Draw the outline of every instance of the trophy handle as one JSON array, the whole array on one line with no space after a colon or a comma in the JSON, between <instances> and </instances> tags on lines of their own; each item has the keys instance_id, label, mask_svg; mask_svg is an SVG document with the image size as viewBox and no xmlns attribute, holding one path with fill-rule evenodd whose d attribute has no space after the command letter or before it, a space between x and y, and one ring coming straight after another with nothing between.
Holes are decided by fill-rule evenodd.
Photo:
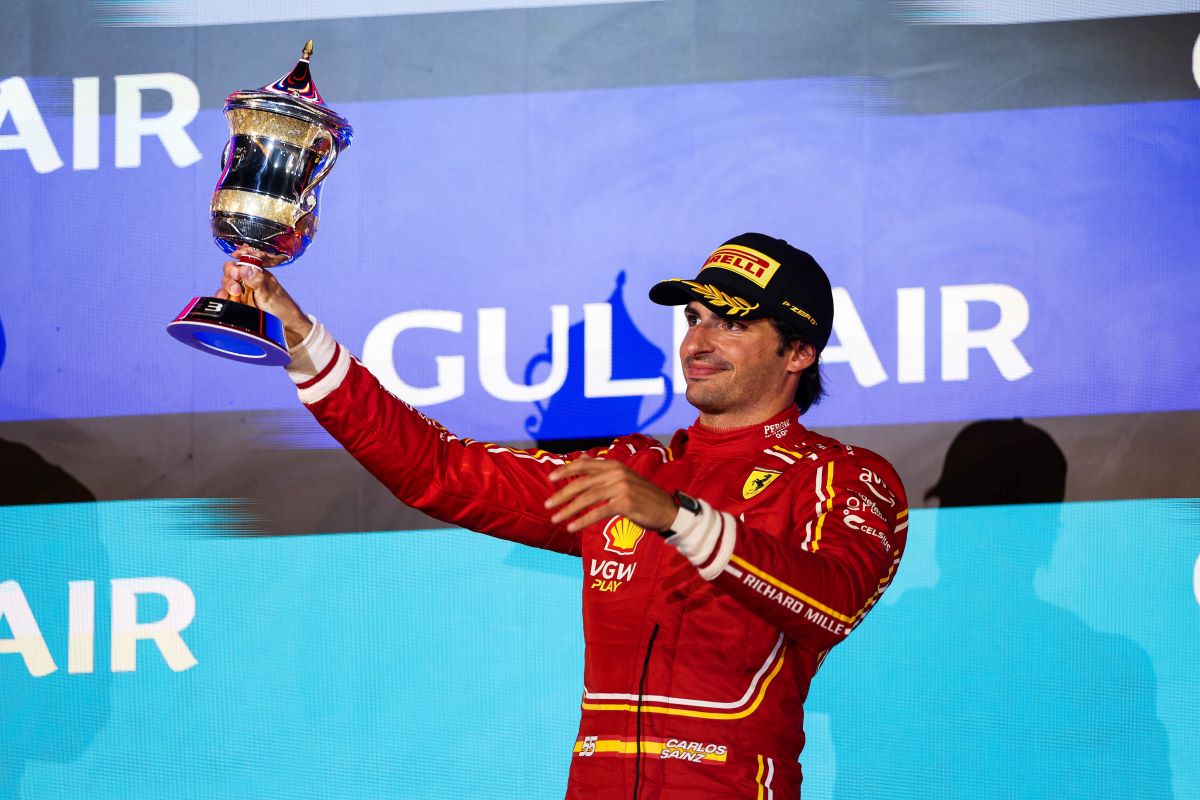
<instances>
[{"instance_id":1,"label":"trophy handle","mask_svg":"<svg viewBox=\"0 0 1200 800\"><path fill-rule=\"evenodd\" d=\"M335 165L339 152L338 140L327 131L322 131L323 138L328 142L328 151L319 168L309 183L304 189L301 194L304 211L300 216L301 218L314 210L316 206L316 200L315 191L324 180Z\"/></svg>"}]
</instances>

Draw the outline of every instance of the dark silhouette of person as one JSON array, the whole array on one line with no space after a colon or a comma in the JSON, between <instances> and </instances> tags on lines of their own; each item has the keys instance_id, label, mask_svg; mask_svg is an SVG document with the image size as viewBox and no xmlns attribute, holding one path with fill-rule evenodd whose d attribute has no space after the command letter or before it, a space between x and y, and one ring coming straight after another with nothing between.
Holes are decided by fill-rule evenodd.
<instances>
[{"instance_id":1,"label":"dark silhouette of person","mask_svg":"<svg viewBox=\"0 0 1200 800\"><path fill-rule=\"evenodd\" d=\"M937 497L936 549L940 578L935 588L911 589L892 607L881 604L863 624L864 630L832 654L822 670L839 669L838 681L814 681L812 705L828 713L836 760L834 798L892 798L1171 798L1172 794L1166 730L1156 714L1156 677L1147 653L1127 638L1094 631L1075 616L1038 598L1034 573L1048 563L1060 530L1060 505L1064 497L1067 464L1062 452L1046 432L1019 420L973 422L961 431L948 449L942 476L926 497ZM1083 592L1090 576L1080 575ZM930 531L910 530L910 538Z\"/></svg>"},{"instance_id":2,"label":"dark silhouette of person","mask_svg":"<svg viewBox=\"0 0 1200 800\"><path fill-rule=\"evenodd\" d=\"M12 601L18 588L35 620L54 667L48 674L34 675L21 652L0 652L0 798L21 797L21 779L29 761L68 763L79 758L110 717L110 673L102 641L109 625L107 609L108 557L100 539L95 495L63 469L48 463L29 446L0 439L0 558L0 586ZM71 672L68 657L69 582L94 581L94 628L96 632L92 672ZM13 639L12 620L0 617L0 640Z\"/></svg>"}]
</instances>

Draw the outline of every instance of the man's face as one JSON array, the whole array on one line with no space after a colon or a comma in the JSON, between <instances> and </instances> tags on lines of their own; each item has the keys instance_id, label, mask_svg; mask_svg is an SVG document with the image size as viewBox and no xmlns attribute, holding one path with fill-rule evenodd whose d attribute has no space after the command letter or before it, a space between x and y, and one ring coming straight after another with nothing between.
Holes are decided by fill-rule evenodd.
<instances>
[{"instance_id":1,"label":"man's face","mask_svg":"<svg viewBox=\"0 0 1200 800\"><path fill-rule=\"evenodd\" d=\"M687 386L686 399L701 412L710 415L772 415L787 405L794 393L795 383L791 379L815 360L811 347L792 346L779 355L779 336L771 322L765 319L740 321L717 314L694 300L684 310L689 328L681 346L680 355Z\"/></svg>"}]
</instances>

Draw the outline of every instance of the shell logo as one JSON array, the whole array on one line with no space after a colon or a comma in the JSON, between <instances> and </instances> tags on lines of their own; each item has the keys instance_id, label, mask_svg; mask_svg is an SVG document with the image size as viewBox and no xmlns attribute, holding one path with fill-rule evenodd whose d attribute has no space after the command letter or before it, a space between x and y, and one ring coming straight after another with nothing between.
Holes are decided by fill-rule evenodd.
<instances>
[{"instance_id":1,"label":"shell logo","mask_svg":"<svg viewBox=\"0 0 1200 800\"><path fill-rule=\"evenodd\" d=\"M633 555L638 544L641 540L645 533L645 529L641 526L622 516L618 516L610 519L603 529L603 534L606 541L604 550L621 555Z\"/></svg>"}]
</instances>

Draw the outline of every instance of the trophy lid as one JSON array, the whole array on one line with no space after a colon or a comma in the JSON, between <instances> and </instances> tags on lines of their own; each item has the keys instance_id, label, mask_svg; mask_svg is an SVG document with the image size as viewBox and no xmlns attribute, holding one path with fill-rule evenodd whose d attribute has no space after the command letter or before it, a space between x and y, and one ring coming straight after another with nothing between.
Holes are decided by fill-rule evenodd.
<instances>
[{"instance_id":1,"label":"trophy lid","mask_svg":"<svg viewBox=\"0 0 1200 800\"><path fill-rule=\"evenodd\" d=\"M336 136L343 148L349 145L354 131L349 122L326 105L311 76L310 61L313 50L313 43L311 39L306 42L300 58L292 70L278 80L259 89L238 91L228 96L225 105L225 111L235 108L252 108L282 114L320 125Z\"/></svg>"},{"instance_id":2,"label":"trophy lid","mask_svg":"<svg viewBox=\"0 0 1200 800\"><path fill-rule=\"evenodd\" d=\"M310 61L313 50L313 41L309 38L304 47L300 58L291 72L276 81L260 88L266 91L272 91L304 99L322 106L327 107L311 76Z\"/></svg>"}]
</instances>

